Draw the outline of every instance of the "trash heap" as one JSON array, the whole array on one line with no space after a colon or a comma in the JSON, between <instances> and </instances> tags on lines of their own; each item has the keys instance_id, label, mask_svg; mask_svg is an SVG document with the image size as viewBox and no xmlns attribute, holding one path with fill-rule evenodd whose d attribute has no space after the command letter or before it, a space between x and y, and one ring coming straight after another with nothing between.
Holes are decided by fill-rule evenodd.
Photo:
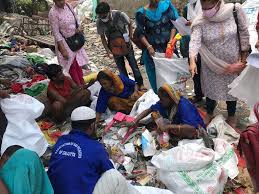
<instances>
[{"instance_id":1,"label":"trash heap","mask_svg":"<svg viewBox=\"0 0 259 194\"><path fill-rule=\"evenodd\" d=\"M208 128L210 136L217 139L214 142L216 145L215 151L206 149L201 140L184 140L178 143L178 146L174 146L166 133L159 136L155 131L156 127L147 125L135 128L128 127L128 123L132 122L132 117L117 113L110 122L97 128L97 136L107 149L116 168L134 185L147 186L151 186L159 188L167 188L176 193L222 193L224 189L227 194L244 187L244 193L250 194L252 189L244 161L236 152L236 146L239 140L239 134L235 133L235 130L226 124L222 116L217 117ZM0 78L8 78L11 82L10 89L13 94L18 94L25 93L37 99L47 107L48 106L46 93L49 80L46 78L46 64L58 63L57 58L52 50L35 42L23 37L13 35L14 29L11 23L3 22L0 27L0 36L2 37L0 41ZM97 72L102 69L109 67L115 73L117 70L115 62L107 57L100 40L96 32L96 25L87 19L83 21L87 40L85 47L89 57L90 62L84 72L86 76L90 76L92 72ZM69 122L58 125L47 119L39 119L38 124L46 138L50 146L53 146L59 137L69 132L72 129ZM137 50L135 58L140 59L141 51ZM0 89L6 89L1 84ZM136 113L142 112L135 109ZM186 87L191 89L190 84ZM93 96L96 101L97 97ZM98 90L94 93L98 94Z\"/></svg>"},{"instance_id":2,"label":"trash heap","mask_svg":"<svg viewBox=\"0 0 259 194\"><path fill-rule=\"evenodd\" d=\"M184 193L188 194L195 193L230 193L243 187L246 193L252 193L252 187L248 177L247 171L242 166L244 161L237 153L236 146L239 140L239 135L236 131L226 124L222 115L220 115L213 120L209 130L210 134L214 139L215 151L204 147L203 139L191 140L183 140L178 142L178 146L173 146L173 144L165 134L159 135L155 132L156 126L131 127L127 127L128 123L132 122L133 118L118 112L109 123L98 127L97 132L97 136L107 149L112 160L115 166L133 185L144 186L150 186L160 188L166 188L170 190L174 193Z\"/></svg>"}]
</instances>

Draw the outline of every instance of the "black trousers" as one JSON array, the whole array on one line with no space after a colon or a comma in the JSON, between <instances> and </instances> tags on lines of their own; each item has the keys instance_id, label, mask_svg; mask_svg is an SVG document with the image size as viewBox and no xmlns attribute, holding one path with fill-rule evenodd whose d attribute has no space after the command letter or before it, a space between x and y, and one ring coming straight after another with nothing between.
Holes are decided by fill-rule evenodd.
<instances>
[{"instance_id":1,"label":"black trousers","mask_svg":"<svg viewBox=\"0 0 259 194\"><path fill-rule=\"evenodd\" d=\"M200 77L201 73L201 58L199 54L198 54L196 63L197 67L197 73L199 74L195 74L193 78L194 86L194 90L195 96L199 98L199 97L203 97L203 94L201 86L201 75Z\"/></svg>"},{"instance_id":2,"label":"black trousers","mask_svg":"<svg viewBox=\"0 0 259 194\"><path fill-rule=\"evenodd\" d=\"M237 101L226 101L227 105L228 116L235 116L236 110ZM211 99L207 97L206 99L206 103L207 113L212 115L216 106L216 102L217 103L215 100L211 100Z\"/></svg>"},{"instance_id":3,"label":"black trousers","mask_svg":"<svg viewBox=\"0 0 259 194\"><path fill-rule=\"evenodd\" d=\"M131 46L131 48L128 55L125 56L128 61L134 75L135 81L136 81L138 85L143 85L143 80L142 76L138 67L133 48ZM128 77L128 73L126 69L124 58L124 56L120 57L115 57L115 62L119 70L119 72L123 74Z\"/></svg>"}]
</instances>

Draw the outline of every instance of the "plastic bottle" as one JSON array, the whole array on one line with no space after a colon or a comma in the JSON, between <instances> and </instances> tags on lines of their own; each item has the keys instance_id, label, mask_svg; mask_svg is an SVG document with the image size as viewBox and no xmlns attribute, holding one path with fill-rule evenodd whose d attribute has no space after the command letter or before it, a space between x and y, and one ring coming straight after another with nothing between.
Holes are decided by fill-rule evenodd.
<instances>
[{"instance_id":1,"label":"plastic bottle","mask_svg":"<svg viewBox=\"0 0 259 194\"><path fill-rule=\"evenodd\" d=\"M166 132L161 133L159 136L158 134L157 140L162 148L168 148L169 147L169 143L170 137L168 133Z\"/></svg>"},{"instance_id":2,"label":"plastic bottle","mask_svg":"<svg viewBox=\"0 0 259 194\"><path fill-rule=\"evenodd\" d=\"M171 43L168 43L166 50L165 57L168 58L172 58L174 51L175 46L177 41L181 40L182 37L178 32L175 37L171 40Z\"/></svg>"}]
</instances>

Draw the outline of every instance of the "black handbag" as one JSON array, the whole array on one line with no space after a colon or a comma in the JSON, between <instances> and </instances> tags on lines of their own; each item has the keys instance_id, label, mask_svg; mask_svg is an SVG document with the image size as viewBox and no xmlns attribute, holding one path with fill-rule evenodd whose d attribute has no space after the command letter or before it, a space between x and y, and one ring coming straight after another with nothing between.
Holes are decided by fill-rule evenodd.
<instances>
[{"instance_id":1,"label":"black handbag","mask_svg":"<svg viewBox=\"0 0 259 194\"><path fill-rule=\"evenodd\" d=\"M83 33L82 32L78 33L76 33L72 36L67 38L64 37L60 31L61 34L64 38L66 42L69 47L73 52L77 51L83 47L85 42L85 37ZM73 11L71 9L69 5L67 4L68 7L74 16L76 25L76 30L79 26L78 23Z\"/></svg>"}]
</instances>

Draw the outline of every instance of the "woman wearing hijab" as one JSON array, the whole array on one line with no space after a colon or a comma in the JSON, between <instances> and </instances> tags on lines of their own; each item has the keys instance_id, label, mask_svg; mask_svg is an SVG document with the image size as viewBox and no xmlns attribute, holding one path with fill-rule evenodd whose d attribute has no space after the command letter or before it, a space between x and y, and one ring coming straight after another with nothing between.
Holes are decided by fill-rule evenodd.
<instances>
[{"instance_id":1,"label":"woman wearing hijab","mask_svg":"<svg viewBox=\"0 0 259 194\"><path fill-rule=\"evenodd\" d=\"M138 86L137 88L136 82L130 79L123 74L117 75L108 70L103 70L98 73L97 79L101 85L102 86L100 91L99 94L96 107L96 121L99 122L100 120L101 114L105 112L108 107L112 110L122 112L128 115L131 111L133 106L138 99L142 96L143 92L138 91Z\"/></svg>"},{"instance_id":2,"label":"woman wearing hijab","mask_svg":"<svg viewBox=\"0 0 259 194\"><path fill-rule=\"evenodd\" d=\"M175 20L179 17L178 13L176 9L173 5L170 0L149 0L149 3L145 6L139 9L136 14L137 31L137 35L145 46L145 49L143 49L143 61L145 66L149 81L153 90L157 93L156 75L155 70L155 66L153 61L152 56L154 56L155 52L165 53L168 44L174 37L176 33L176 29L170 20Z\"/></svg>"},{"instance_id":3,"label":"woman wearing hijab","mask_svg":"<svg viewBox=\"0 0 259 194\"><path fill-rule=\"evenodd\" d=\"M208 124L213 117L213 113L216 106L216 101L226 101L227 103L228 116L227 121L231 126L235 127L236 123L235 115L237 99L229 94L228 95L229 90L228 85L232 83L235 78L240 74L245 67L247 55L250 47L249 42L249 34L246 22L246 17L244 12L239 4L225 4L223 0L201 0L202 12L199 16L196 17L192 24L191 30L192 29L189 53L190 57L190 70L193 76L197 74L196 57L198 53L201 55L201 79L203 92L206 97L207 114L205 119L205 123ZM239 34L237 31L237 26L234 15L234 10L236 10L238 22Z\"/></svg>"},{"instance_id":4,"label":"woman wearing hijab","mask_svg":"<svg viewBox=\"0 0 259 194\"><path fill-rule=\"evenodd\" d=\"M168 84L164 84L158 91L159 101L148 109L144 111L134 120L133 124L138 125L141 120L151 113L154 119L161 117L168 120L169 124L162 127L162 131L168 131L173 134L179 136L183 135L190 138L194 137L197 130L201 127L205 128L205 125L196 107L187 99L180 95L180 93L176 91Z\"/></svg>"},{"instance_id":5,"label":"woman wearing hijab","mask_svg":"<svg viewBox=\"0 0 259 194\"><path fill-rule=\"evenodd\" d=\"M57 55L59 64L62 65L65 71L70 74L71 77L76 84L80 86L84 84L83 77L82 66L87 65L88 59L86 52L83 47L76 51L72 51L68 45L66 39L73 36L77 33L79 33L83 30L79 26L77 27L78 22L72 7L67 3L63 0L54 0L54 4L49 13L49 19L52 30L55 40L56 53Z\"/></svg>"}]
</instances>

